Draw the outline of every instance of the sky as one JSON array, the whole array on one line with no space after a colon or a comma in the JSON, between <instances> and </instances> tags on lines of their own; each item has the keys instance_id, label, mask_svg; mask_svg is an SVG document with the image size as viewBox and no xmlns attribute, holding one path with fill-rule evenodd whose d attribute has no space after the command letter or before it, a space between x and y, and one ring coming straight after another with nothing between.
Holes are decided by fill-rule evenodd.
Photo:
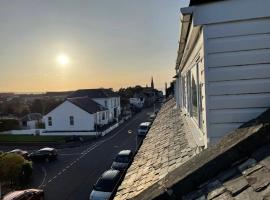
<instances>
[{"instance_id":1,"label":"sky","mask_svg":"<svg viewBox=\"0 0 270 200\"><path fill-rule=\"evenodd\" d=\"M153 76L156 88L163 89L166 82L170 82L175 72L174 69L178 46L180 23L180 8L188 5L188 0L75 0L0 0L0 92L30 92L65 91L86 88L112 88L116 90L122 87L150 84L151 76Z\"/></svg>"}]
</instances>

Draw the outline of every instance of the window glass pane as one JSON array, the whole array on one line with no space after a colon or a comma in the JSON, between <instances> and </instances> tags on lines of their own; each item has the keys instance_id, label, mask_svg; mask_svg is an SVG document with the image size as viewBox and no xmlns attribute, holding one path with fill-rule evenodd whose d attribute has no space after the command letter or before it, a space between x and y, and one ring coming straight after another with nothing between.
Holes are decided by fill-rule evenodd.
<instances>
[{"instance_id":1,"label":"window glass pane","mask_svg":"<svg viewBox=\"0 0 270 200\"><path fill-rule=\"evenodd\" d=\"M198 88L197 71L197 66L196 66L191 69L191 114L194 118L198 120Z\"/></svg>"},{"instance_id":2,"label":"window glass pane","mask_svg":"<svg viewBox=\"0 0 270 200\"><path fill-rule=\"evenodd\" d=\"M72 116L70 116L70 125L74 125L74 117Z\"/></svg>"},{"instance_id":3,"label":"window glass pane","mask_svg":"<svg viewBox=\"0 0 270 200\"><path fill-rule=\"evenodd\" d=\"M48 126L52 126L52 117L48 117Z\"/></svg>"}]
</instances>

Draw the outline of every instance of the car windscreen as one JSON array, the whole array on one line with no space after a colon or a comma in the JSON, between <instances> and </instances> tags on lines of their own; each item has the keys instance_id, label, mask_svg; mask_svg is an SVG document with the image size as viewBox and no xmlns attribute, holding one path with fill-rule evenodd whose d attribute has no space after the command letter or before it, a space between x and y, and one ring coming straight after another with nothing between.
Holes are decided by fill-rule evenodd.
<instances>
[{"instance_id":1,"label":"car windscreen","mask_svg":"<svg viewBox=\"0 0 270 200\"><path fill-rule=\"evenodd\" d=\"M148 126L140 126L140 129L143 130L147 130L148 128Z\"/></svg>"},{"instance_id":2,"label":"car windscreen","mask_svg":"<svg viewBox=\"0 0 270 200\"><path fill-rule=\"evenodd\" d=\"M99 179L94 188L97 191L112 192L114 188L114 184L113 180L103 179Z\"/></svg>"},{"instance_id":3,"label":"car windscreen","mask_svg":"<svg viewBox=\"0 0 270 200\"><path fill-rule=\"evenodd\" d=\"M129 161L129 157L127 156L118 156L115 158L115 162L124 163L128 163Z\"/></svg>"}]
</instances>

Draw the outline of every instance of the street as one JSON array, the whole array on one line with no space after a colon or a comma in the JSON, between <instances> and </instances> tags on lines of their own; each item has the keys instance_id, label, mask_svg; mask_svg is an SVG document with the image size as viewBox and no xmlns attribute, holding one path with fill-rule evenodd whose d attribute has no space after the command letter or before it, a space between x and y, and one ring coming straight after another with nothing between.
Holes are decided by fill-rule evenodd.
<instances>
[{"instance_id":1,"label":"street","mask_svg":"<svg viewBox=\"0 0 270 200\"><path fill-rule=\"evenodd\" d=\"M89 195L94 184L102 173L110 167L114 158L120 150L127 149L136 150L136 137L137 129L140 123L148 120L149 114L154 109L150 108L142 111L113 131L104 137L98 139L90 144L72 148L60 149L58 151L58 160L46 163L34 163L33 183L31 183L31 187L40 188L44 189L45 193L45 199L52 200L83 200L89 199ZM138 143L143 142L140 137ZM132 130L132 133L128 133L128 130Z\"/></svg>"}]
</instances>

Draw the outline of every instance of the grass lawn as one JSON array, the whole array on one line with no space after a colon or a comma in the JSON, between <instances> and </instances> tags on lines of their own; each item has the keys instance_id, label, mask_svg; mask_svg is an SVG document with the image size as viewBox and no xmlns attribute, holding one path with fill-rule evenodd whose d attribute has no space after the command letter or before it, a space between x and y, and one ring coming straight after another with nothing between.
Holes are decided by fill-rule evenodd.
<instances>
[{"instance_id":1,"label":"grass lawn","mask_svg":"<svg viewBox=\"0 0 270 200\"><path fill-rule=\"evenodd\" d=\"M0 134L0 142L8 142L21 143L25 143L46 142L51 142L64 143L66 138L65 136L42 136L24 135L16 135L4 134Z\"/></svg>"}]
</instances>

